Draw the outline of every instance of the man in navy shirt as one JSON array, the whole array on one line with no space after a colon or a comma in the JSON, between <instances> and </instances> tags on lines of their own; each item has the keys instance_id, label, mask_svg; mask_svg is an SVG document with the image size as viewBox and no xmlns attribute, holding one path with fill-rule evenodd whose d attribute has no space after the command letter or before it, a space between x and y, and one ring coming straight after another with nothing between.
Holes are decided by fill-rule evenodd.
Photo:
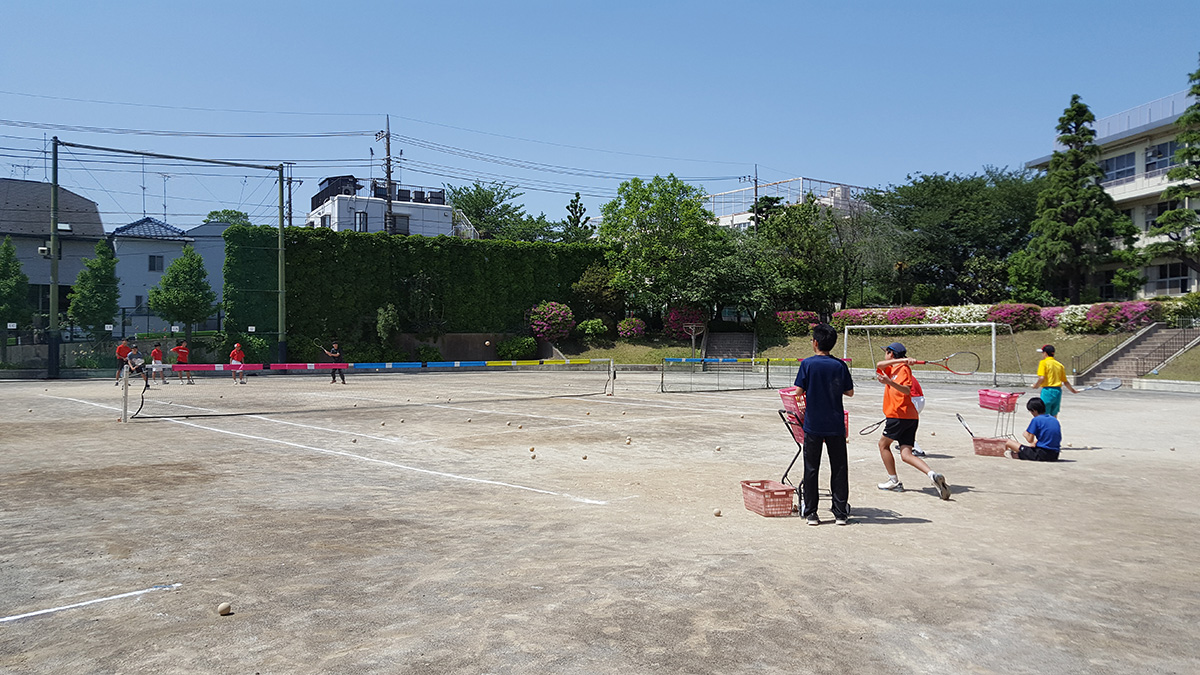
<instances>
[{"instance_id":1,"label":"man in navy shirt","mask_svg":"<svg viewBox=\"0 0 1200 675\"><path fill-rule=\"evenodd\" d=\"M831 476L832 509L837 525L846 525L849 516L848 493L848 467L843 398L854 394L850 371L844 362L829 354L837 342L837 331L829 324L818 324L812 331L814 356L804 359L800 364L794 385L806 396L803 451L804 461L804 476L802 484L802 514L810 525L818 525L818 486L822 444L828 452Z\"/></svg>"},{"instance_id":2,"label":"man in navy shirt","mask_svg":"<svg viewBox=\"0 0 1200 675\"><path fill-rule=\"evenodd\" d=\"M1026 405L1028 411L1034 416L1024 434L1029 445L1024 445L1013 439L1006 441L1006 456L1015 459L1038 461L1057 461L1060 453L1061 439L1061 429L1059 421L1053 416L1046 414L1046 406L1041 398L1030 398Z\"/></svg>"}]
</instances>

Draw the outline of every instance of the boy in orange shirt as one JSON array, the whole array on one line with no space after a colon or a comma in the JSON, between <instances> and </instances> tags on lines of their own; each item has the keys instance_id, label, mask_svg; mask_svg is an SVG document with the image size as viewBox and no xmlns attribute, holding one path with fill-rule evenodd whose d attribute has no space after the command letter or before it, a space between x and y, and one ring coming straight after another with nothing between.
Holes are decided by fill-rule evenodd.
<instances>
[{"instance_id":1,"label":"boy in orange shirt","mask_svg":"<svg viewBox=\"0 0 1200 675\"><path fill-rule=\"evenodd\" d=\"M244 352L242 351L240 343L235 343L234 349L230 352L230 365L240 365L244 363L245 357ZM233 380L235 385L239 383L239 374L241 384L245 384L245 377L244 370L238 369L233 369L232 374Z\"/></svg>"},{"instance_id":2,"label":"boy in orange shirt","mask_svg":"<svg viewBox=\"0 0 1200 675\"><path fill-rule=\"evenodd\" d=\"M176 356L176 363L186 365L189 363L189 351L187 339L181 341L179 345L170 349ZM187 370L187 384L195 384L190 370ZM181 385L184 381L184 370L177 370Z\"/></svg>"},{"instance_id":3,"label":"boy in orange shirt","mask_svg":"<svg viewBox=\"0 0 1200 675\"><path fill-rule=\"evenodd\" d=\"M901 343L895 342L883 348L887 358L877 363L876 379L885 386L883 409L887 421L878 445L883 462L889 476L887 481L878 485L881 490L903 491L903 485L899 480L891 447L893 442L898 443L903 461L926 474L937 489L942 500L949 500L951 493L944 476L932 470L925 461L912 453L919 421L919 413L912 400L912 390L915 382L910 367L916 360L906 357L906 347Z\"/></svg>"},{"instance_id":4,"label":"boy in orange shirt","mask_svg":"<svg viewBox=\"0 0 1200 675\"><path fill-rule=\"evenodd\" d=\"M116 385L119 387L123 370L127 364L127 358L131 350L129 345L128 338L123 338L116 348L115 354L117 362Z\"/></svg>"}]
</instances>

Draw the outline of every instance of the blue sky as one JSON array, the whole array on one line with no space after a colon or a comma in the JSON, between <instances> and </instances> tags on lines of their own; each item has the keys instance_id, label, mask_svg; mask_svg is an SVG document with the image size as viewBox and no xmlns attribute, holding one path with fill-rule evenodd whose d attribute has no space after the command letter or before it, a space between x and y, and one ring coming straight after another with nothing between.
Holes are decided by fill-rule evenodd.
<instances>
[{"instance_id":1,"label":"blue sky","mask_svg":"<svg viewBox=\"0 0 1200 675\"><path fill-rule=\"evenodd\" d=\"M762 182L804 177L871 187L899 183L914 172L976 172L986 165L1017 167L1050 151L1057 118L1075 92L1101 117L1183 90L1200 54L1200 2L1190 1L1093 2L626 2L219 2L9 3L5 8L6 35L0 50L0 177L43 179L43 134L75 143L266 163L296 160L295 219L301 221L320 177L344 173L368 177L371 149L379 161L384 147L373 139L388 113L406 162L402 183L435 187L489 176L522 186L527 210L561 219L572 191L581 190L590 215L614 194L619 181L605 177L675 173L715 193L746 186L736 179L758 168ZM239 208L268 223L277 215L273 174L170 165L103 164L80 150L63 153L62 183L98 202L110 230L143 215L162 217L165 185L167 222L188 228L213 208ZM91 132L62 126L219 133L363 133L338 137L226 138Z\"/></svg>"}]
</instances>

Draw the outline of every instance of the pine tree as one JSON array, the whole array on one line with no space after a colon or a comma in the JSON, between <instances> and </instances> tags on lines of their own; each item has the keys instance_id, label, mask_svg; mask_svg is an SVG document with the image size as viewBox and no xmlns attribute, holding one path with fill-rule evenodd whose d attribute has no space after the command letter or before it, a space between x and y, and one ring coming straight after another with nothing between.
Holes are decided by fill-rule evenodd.
<instances>
[{"instance_id":1,"label":"pine tree","mask_svg":"<svg viewBox=\"0 0 1200 675\"><path fill-rule=\"evenodd\" d=\"M83 260L85 267L80 272L68 296L69 304L68 315L73 323L84 328L95 339L104 334L104 325L112 323L118 311L118 300L119 296L118 279L115 273L117 260L110 244L106 239L96 243L95 251L96 257Z\"/></svg>"},{"instance_id":2,"label":"pine tree","mask_svg":"<svg viewBox=\"0 0 1200 675\"><path fill-rule=\"evenodd\" d=\"M0 326L0 363L7 359L7 344L8 340L7 323L28 324L31 317L31 310L28 297L28 277L23 272L10 237L6 236L0 248L0 322L4 322Z\"/></svg>"},{"instance_id":3,"label":"pine tree","mask_svg":"<svg viewBox=\"0 0 1200 675\"><path fill-rule=\"evenodd\" d=\"M185 325L185 338L190 340L193 325L202 322L213 313L216 295L209 285L203 259L190 245L185 245L180 257L176 258L165 271L158 285L149 289L148 302L150 309L159 316L173 323L177 322Z\"/></svg>"},{"instance_id":4,"label":"pine tree","mask_svg":"<svg viewBox=\"0 0 1200 675\"><path fill-rule=\"evenodd\" d=\"M1157 217L1155 226L1147 232L1147 236L1164 238L1150 243L1146 246L1147 253L1154 257L1176 258L1196 272L1200 272L1200 219L1194 209L1200 199L1196 189L1200 184L1200 69L1189 75L1190 92L1195 102L1187 108L1176 122L1179 132L1176 138L1178 149L1175 155L1177 164L1168 171L1167 175L1172 183L1161 195L1164 201L1177 203L1177 207L1162 213Z\"/></svg>"},{"instance_id":5,"label":"pine tree","mask_svg":"<svg viewBox=\"0 0 1200 675\"><path fill-rule=\"evenodd\" d=\"M561 223L560 240L565 243L585 242L590 240L595 232L595 227L588 224L592 218L585 216L586 208L582 203L580 193L576 192L573 199L567 206L568 218Z\"/></svg>"},{"instance_id":6,"label":"pine tree","mask_svg":"<svg viewBox=\"0 0 1200 675\"><path fill-rule=\"evenodd\" d=\"M1089 276L1101 265L1131 255L1136 230L1131 221L1116 210L1114 201L1101 185L1104 173L1098 162L1101 150L1094 142L1095 132L1090 125L1096 119L1079 95L1074 95L1057 124L1058 141L1067 149L1053 153L1047 177L1048 185L1038 196L1037 217L1031 227L1032 238L1026 251L1031 273L1066 282L1070 302L1078 303ZM1122 239L1121 252L1114 244L1114 239Z\"/></svg>"}]
</instances>

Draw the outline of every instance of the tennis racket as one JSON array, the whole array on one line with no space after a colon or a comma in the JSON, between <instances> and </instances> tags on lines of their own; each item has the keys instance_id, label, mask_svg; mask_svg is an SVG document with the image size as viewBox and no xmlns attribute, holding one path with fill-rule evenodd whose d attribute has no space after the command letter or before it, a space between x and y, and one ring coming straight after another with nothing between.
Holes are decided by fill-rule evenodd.
<instances>
[{"instance_id":1,"label":"tennis racket","mask_svg":"<svg viewBox=\"0 0 1200 675\"><path fill-rule=\"evenodd\" d=\"M975 436L966 423L964 419L960 414L955 414L958 420L968 432L973 439Z\"/></svg>"},{"instance_id":2,"label":"tennis racket","mask_svg":"<svg viewBox=\"0 0 1200 675\"><path fill-rule=\"evenodd\" d=\"M966 351L954 353L941 359L933 361L925 361L919 360L915 361L916 364L927 365L935 365L943 368L952 373L962 375L971 375L977 372L981 364L981 359L977 353Z\"/></svg>"},{"instance_id":3,"label":"tennis racket","mask_svg":"<svg viewBox=\"0 0 1200 675\"><path fill-rule=\"evenodd\" d=\"M863 428L859 432L860 435L868 435L872 434L882 425L886 422L886 418Z\"/></svg>"},{"instance_id":4,"label":"tennis racket","mask_svg":"<svg viewBox=\"0 0 1200 675\"><path fill-rule=\"evenodd\" d=\"M1111 391L1120 388L1122 385L1122 379L1113 377L1106 379L1096 384L1085 387L1078 392L1081 392L1096 389L1100 389L1106 391Z\"/></svg>"}]
</instances>

